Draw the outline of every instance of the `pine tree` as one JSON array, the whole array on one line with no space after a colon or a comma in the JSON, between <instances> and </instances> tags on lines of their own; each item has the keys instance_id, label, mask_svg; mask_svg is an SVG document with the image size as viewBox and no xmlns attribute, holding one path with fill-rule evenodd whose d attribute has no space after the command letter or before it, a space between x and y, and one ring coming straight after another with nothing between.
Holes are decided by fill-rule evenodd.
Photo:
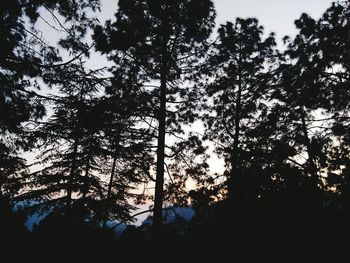
<instances>
[{"instance_id":1,"label":"pine tree","mask_svg":"<svg viewBox=\"0 0 350 263\"><path fill-rule=\"evenodd\" d=\"M206 88L208 98L204 107L207 112L204 116L206 127L206 138L217 142L216 152L225 159L228 170L228 192L231 197L241 198L246 188L242 183L244 179L243 171L249 157L249 151L248 142L255 139L246 136L254 127L260 111L267 107L264 100L269 90L270 75L268 64L274 57L275 53L274 48L275 44L273 34L262 40L263 29L254 18L242 19L238 18L234 23L229 22L218 29L218 41L214 46L208 62L208 81Z\"/></svg>"},{"instance_id":2,"label":"pine tree","mask_svg":"<svg viewBox=\"0 0 350 263\"><path fill-rule=\"evenodd\" d=\"M34 200L43 206L47 205L46 209L65 209L69 214L72 206L77 206L80 200L74 196L80 194L84 196L82 203L89 195L89 189L93 189L93 195L103 196L103 181L93 173L100 171L98 160L101 154L99 147L102 139L98 129L98 117L93 112L96 102L96 93L103 88L103 82L96 77L97 72L86 70L81 62L80 64L72 64L64 68L59 68L44 76L51 85L56 85L59 91L58 95L52 95L49 99L53 103L52 107L53 113L46 122L39 122L39 127L33 132L32 136L37 139L37 144L42 151L39 163L43 168L25 177L24 192L19 197L27 201Z\"/></svg>"},{"instance_id":3,"label":"pine tree","mask_svg":"<svg viewBox=\"0 0 350 263\"><path fill-rule=\"evenodd\" d=\"M42 151L38 158L38 163L43 168L23 178L22 193L16 198L20 200L32 201L31 210L35 212L40 211L46 212L54 210L65 214L74 220L81 220L96 224L102 222L105 226L108 221L115 221L128 222L132 220L129 213L136 207L131 204L132 199L141 202L140 196L137 192L138 186L148 178L150 157L144 149L147 144L148 140L143 130L135 127L134 114L128 103L133 102L132 92L127 93L118 88L117 83L110 83L108 78L101 77L103 70L89 70L85 68L84 62L70 64L64 68L52 70L51 74L46 74L47 82L58 88L58 95L47 97L51 104L53 113L47 121L39 123L32 135L38 140L38 147ZM114 89L113 95L108 95L109 89ZM107 95L103 95L106 88Z\"/></svg>"},{"instance_id":4,"label":"pine tree","mask_svg":"<svg viewBox=\"0 0 350 263\"><path fill-rule=\"evenodd\" d=\"M153 217L153 238L156 243L159 241L162 221L162 208L164 196L163 188L164 182L164 162L166 155L165 151L166 147L165 139L166 133L175 134L182 133L181 124L194 121L191 110L195 101L195 88L184 87L185 82L191 80L192 65L197 63L206 50L206 40L209 36L214 25L215 13L211 1L184 0L178 1L167 1L137 0L139 1L119 1L119 8L116 14L116 23L107 22L105 28L97 27L95 31L95 39L97 43L97 49L109 54L109 58L117 64L125 65L125 60L132 64L132 68L137 74L136 81L133 85L142 85L146 95L143 97L149 97L143 102L150 107L140 115L146 115L148 120L155 119L158 123L157 129L158 133L156 154L157 158L155 185L155 195ZM175 152L168 154L168 156L172 156Z\"/></svg>"},{"instance_id":5,"label":"pine tree","mask_svg":"<svg viewBox=\"0 0 350 263\"><path fill-rule=\"evenodd\" d=\"M86 52L86 45L82 44L81 38L85 35L87 27L94 22L85 14L88 9L95 11L99 7L99 2L95 0L80 1L76 3L68 0L58 1L34 1L22 0L16 1L4 0L0 8L0 22L2 26L0 40L1 46L0 59L0 150L1 194L9 194L10 190L15 193L17 188L12 184L5 186L7 179L16 178L25 172L25 161L18 155L22 150L26 151L32 146L32 142L26 137L26 125L28 121L40 119L45 115L45 109L38 93L40 86L34 78L41 75L46 70L57 65L61 60L57 47L49 46L36 26L36 22L41 19L43 10L55 17L60 16L66 20L63 26L70 37L60 41L62 47L72 50L78 50ZM74 30L80 31L74 34Z\"/></svg>"},{"instance_id":6,"label":"pine tree","mask_svg":"<svg viewBox=\"0 0 350 263\"><path fill-rule=\"evenodd\" d=\"M150 146L150 142L154 136L151 130L139 127L138 116L137 114L143 105L139 103L139 89L129 89L128 82L134 80L126 78L124 74L133 75L128 72L128 66L123 66L123 72L119 72L121 78L113 78L110 84L106 88L106 95L99 101L100 114L99 116L103 121L101 128L103 131L105 142L105 153L110 160L111 164L108 173L107 181L108 183L106 193L102 203L100 217L105 227L108 220L116 220L127 223L130 219L130 213L135 207L132 203L140 204L144 203L146 197L143 193L139 193L139 188L149 180L150 174L150 165L153 161L153 158L148 150ZM118 72L114 71L115 77Z\"/></svg>"},{"instance_id":7,"label":"pine tree","mask_svg":"<svg viewBox=\"0 0 350 263\"><path fill-rule=\"evenodd\" d=\"M293 146L296 151L294 156L290 156L289 160L304 170L304 174L310 178L310 187L317 191L322 186L321 175L323 171L327 166L327 155L332 143L329 133L330 126L329 122L323 122L328 119L327 113L323 110L329 102L329 92L325 86L324 80L320 77L320 73L324 67L324 62L319 55L318 38L318 22L304 13L295 23L299 31L294 40L285 39L288 44L288 48L285 52L278 70L279 78L276 91L272 97L278 101L274 110L279 112L279 120L289 127L285 134L285 142ZM304 157L306 162L302 161Z\"/></svg>"},{"instance_id":8,"label":"pine tree","mask_svg":"<svg viewBox=\"0 0 350 263\"><path fill-rule=\"evenodd\" d=\"M331 6L323 15L317 23L317 38L316 47L313 51L313 56L318 58L321 61L318 72L319 76L318 82L322 83L322 96L328 99L322 104L322 108L326 110L327 116L326 120L331 128L330 136L332 141L332 149L327 156L329 164L327 168L327 180L328 186L336 188L343 198L342 203L348 210L349 190L349 163L350 143L349 130L350 124L349 107L349 103L350 61L349 35L350 29L350 24L348 19L350 14L350 5L348 1L338 1Z\"/></svg>"}]
</instances>

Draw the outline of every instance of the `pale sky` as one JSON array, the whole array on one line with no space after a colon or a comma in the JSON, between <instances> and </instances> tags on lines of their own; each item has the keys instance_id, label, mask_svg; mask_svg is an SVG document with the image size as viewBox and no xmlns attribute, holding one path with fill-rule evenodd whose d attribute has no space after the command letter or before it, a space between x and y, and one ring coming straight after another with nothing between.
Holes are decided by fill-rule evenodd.
<instances>
[{"instance_id":1,"label":"pale sky","mask_svg":"<svg viewBox=\"0 0 350 263\"><path fill-rule=\"evenodd\" d=\"M279 47L282 48L282 38L287 35L293 37L297 32L294 25L294 21L299 18L303 12L307 13L316 19L320 17L327 8L331 6L332 0L213 0L217 14L216 21L217 27L227 21L233 21L238 17L244 18L251 17L259 18L260 24L264 26L266 35L272 32L276 32L276 39ZM97 16L102 24L108 19L114 19L114 13L116 12L118 0L101 0L101 7L102 11ZM93 68L100 68L106 66L107 61L99 54L93 54L91 57L91 63L88 64Z\"/></svg>"},{"instance_id":2,"label":"pale sky","mask_svg":"<svg viewBox=\"0 0 350 263\"><path fill-rule=\"evenodd\" d=\"M268 32L274 31L279 39L286 35L294 36L296 32L294 24L294 20L300 17L303 12L307 13L315 18L319 18L328 7L330 7L332 0L213 0L217 14L217 25L233 20L238 17L244 18L251 17L256 17ZM118 0L101 0L102 12L98 16L101 22L107 19L113 18L115 12L116 12Z\"/></svg>"},{"instance_id":3,"label":"pale sky","mask_svg":"<svg viewBox=\"0 0 350 263\"><path fill-rule=\"evenodd\" d=\"M279 40L286 35L294 36L296 32L294 22L303 12L307 13L316 19L320 17L327 8L331 6L332 0L213 0L217 13L217 24L221 24L227 21L233 20L237 17L247 18L248 17L257 17L268 33L272 31L276 33Z\"/></svg>"}]
</instances>

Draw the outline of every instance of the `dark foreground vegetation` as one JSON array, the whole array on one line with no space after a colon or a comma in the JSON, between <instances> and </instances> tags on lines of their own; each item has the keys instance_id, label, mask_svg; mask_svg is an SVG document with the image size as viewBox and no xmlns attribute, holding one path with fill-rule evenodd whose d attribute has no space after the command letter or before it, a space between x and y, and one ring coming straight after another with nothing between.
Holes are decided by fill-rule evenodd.
<instances>
[{"instance_id":1,"label":"dark foreground vegetation","mask_svg":"<svg viewBox=\"0 0 350 263\"><path fill-rule=\"evenodd\" d=\"M139 227L129 226L122 234L118 235L110 229L106 229L85 223L69 221L65 216L57 214L51 214L38 226L31 233L23 227L23 220L16 216L2 209L1 226L1 246L2 256L16 262L23 260L33 260L37 262L46 262L50 260L61 262L71 261L88 262L109 260L137 262L154 258L160 258L168 261L209 260L255 261L266 260L280 261L319 260L331 261L343 259L347 255L348 247L347 239L349 235L349 214L333 208L321 208L314 204L293 200L299 198L294 195L289 197L273 196L273 200L235 204L221 203L211 210L205 220L200 221L196 218L187 223L180 219L162 227L162 243L155 248L150 241L150 229Z\"/></svg>"},{"instance_id":2,"label":"dark foreground vegetation","mask_svg":"<svg viewBox=\"0 0 350 263\"><path fill-rule=\"evenodd\" d=\"M94 15L99 9L99 0L5 0L0 3L0 247L2 258L9 258L8 263L22 260L70 262L98 261L199 260L256 260L300 261L326 259L333 261L346 254L350 227L350 20L350 2L343 1L334 2L318 21L304 14L294 22L299 32L294 38L284 37L284 52L277 49L274 34L266 35L256 18L237 19L219 26L215 33L215 9L211 0L119 0L114 20L101 25ZM191 207L195 213L190 221L178 216L170 223L163 219L163 212L173 206ZM151 204L152 225L132 226L139 205ZM99 69L88 67L89 56L106 55L110 65ZM212 173L207 162L214 154L224 161L224 172ZM25 226L26 219L35 213L45 218L29 232ZM123 233L116 233L109 222L120 222L128 225Z\"/></svg>"}]
</instances>

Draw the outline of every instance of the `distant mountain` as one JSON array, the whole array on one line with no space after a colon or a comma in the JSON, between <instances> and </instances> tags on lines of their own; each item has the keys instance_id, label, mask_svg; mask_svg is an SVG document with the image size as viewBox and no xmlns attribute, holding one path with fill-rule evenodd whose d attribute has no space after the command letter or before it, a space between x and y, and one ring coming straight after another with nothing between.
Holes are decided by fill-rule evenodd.
<instances>
[{"instance_id":1,"label":"distant mountain","mask_svg":"<svg viewBox=\"0 0 350 263\"><path fill-rule=\"evenodd\" d=\"M41 221L47 217L51 212L51 211L46 212L48 213L35 213L29 216L26 221L25 224L25 225L28 230L32 231L35 225L39 225ZM114 220L111 220L107 222L107 226L109 227L113 227L118 224L119 224L118 226L114 228L114 230L117 234L121 234L127 228L127 224L122 223L120 225L119 222ZM13 206L15 211L23 209L23 207L28 206L28 204L24 202L19 202L21 203L15 204Z\"/></svg>"},{"instance_id":2,"label":"distant mountain","mask_svg":"<svg viewBox=\"0 0 350 263\"><path fill-rule=\"evenodd\" d=\"M178 218L184 219L185 221L189 221L193 218L195 213L192 207L182 207L172 206L174 207L169 207L163 210L162 215L163 213L163 224L168 224L172 223ZM142 226L151 225L152 223L152 217L150 216L142 222Z\"/></svg>"},{"instance_id":3,"label":"distant mountain","mask_svg":"<svg viewBox=\"0 0 350 263\"><path fill-rule=\"evenodd\" d=\"M169 207L163 210L163 224L169 224L175 222L177 218L183 219L186 221L190 221L193 217L195 213L192 207L184 207L172 206L174 207ZM39 224L50 212L45 213L35 213L29 216L25 224L26 228L31 231L33 230L34 226ZM118 235L122 234L129 225L122 223L121 225L118 221L112 220L107 222L107 226L111 228L118 224L120 224L113 229ZM146 227L151 226L152 222L152 216L149 216L142 222L141 227ZM14 209L17 210L23 208L23 206L27 206L28 204L24 202L19 203L14 205Z\"/></svg>"},{"instance_id":4,"label":"distant mountain","mask_svg":"<svg viewBox=\"0 0 350 263\"><path fill-rule=\"evenodd\" d=\"M128 225L123 223L119 224L121 223L117 221L112 220L114 221L109 221L107 222L107 226L113 228L115 232L119 235L123 233L128 226ZM118 226L117 227L113 227L116 226L116 225L118 224Z\"/></svg>"},{"instance_id":5,"label":"distant mountain","mask_svg":"<svg viewBox=\"0 0 350 263\"><path fill-rule=\"evenodd\" d=\"M52 212L52 208L51 210L44 212L34 212L33 214L29 215L25 223L26 228L31 231L32 231L34 226L39 224L46 216ZM11 204L13 211L17 212L36 205L40 203L38 202L32 201L28 201L24 200L25 201L16 202L12 202Z\"/></svg>"},{"instance_id":6,"label":"distant mountain","mask_svg":"<svg viewBox=\"0 0 350 263\"><path fill-rule=\"evenodd\" d=\"M26 224L25 224L28 230L32 231L34 226L40 224L40 222L48 215L46 214L44 215L34 214L27 219ZM118 223L120 222L113 220L107 222L107 226L112 228L118 224L118 226L114 228L114 230L118 235L122 234L127 227L128 225L123 223L121 224Z\"/></svg>"},{"instance_id":7,"label":"distant mountain","mask_svg":"<svg viewBox=\"0 0 350 263\"><path fill-rule=\"evenodd\" d=\"M26 226L28 230L32 231L34 226L40 224L40 223L48 214L41 215L37 213L34 214L29 217L28 218L25 224L25 226Z\"/></svg>"}]
</instances>

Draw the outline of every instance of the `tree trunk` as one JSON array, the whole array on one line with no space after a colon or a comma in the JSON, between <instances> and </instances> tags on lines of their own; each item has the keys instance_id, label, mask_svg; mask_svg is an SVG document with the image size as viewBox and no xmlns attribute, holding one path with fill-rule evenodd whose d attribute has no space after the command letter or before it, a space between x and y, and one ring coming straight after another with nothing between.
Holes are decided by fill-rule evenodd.
<instances>
[{"instance_id":1,"label":"tree trunk","mask_svg":"<svg viewBox=\"0 0 350 263\"><path fill-rule=\"evenodd\" d=\"M83 83L80 91L79 100L78 106L77 109L76 121L77 120L75 128L73 131L74 139L74 144L73 149L72 160L68 184L67 185L67 194L66 209L66 213L70 213L70 211L72 200L73 185L75 172L76 172L76 162L78 149L79 141L79 137L80 117L80 109L79 104L83 99L83 93L84 85Z\"/></svg>"},{"instance_id":2,"label":"tree trunk","mask_svg":"<svg viewBox=\"0 0 350 263\"><path fill-rule=\"evenodd\" d=\"M87 193L88 193L89 186L88 184L88 180L90 168L90 161L92 153L91 147L92 147L90 143L87 156L85 171L84 180L83 190L82 203L83 207L84 206Z\"/></svg>"},{"instance_id":3,"label":"tree trunk","mask_svg":"<svg viewBox=\"0 0 350 263\"><path fill-rule=\"evenodd\" d=\"M304 142L306 146L308 156L307 165L308 172L311 176L313 181L314 181L316 188L318 188L319 179L317 173L317 167L315 163L315 157L313 153L310 140L308 134L306 122L306 118L305 120L306 115L305 111L303 107L304 106L300 106L301 115L302 129L304 138Z\"/></svg>"},{"instance_id":4,"label":"tree trunk","mask_svg":"<svg viewBox=\"0 0 350 263\"><path fill-rule=\"evenodd\" d=\"M105 202L105 207L103 213L103 227L106 227L107 221L107 216L110 202L109 198L110 199L112 192L112 188L114 176L116 165L117 156L116 151L113 158L113 160L112 169L108 186L107 194Z\"/></svg>"},{"instance_id":5,"label":"tree trunk","mask_svg":"<svg viewBox=\"0 0 350 263\"><path fill-rule=\"evenodd\" d=\"M167 51L167 44L166 29L163 32L163 40L161 68L161 73L160 100L160 106L158 116L159 127L158 128L157 160L155 191L154 207L153 212L152 235L152 241L156 246L160 241L162 222L162 214L163 198L164 170L165 148L166 119L166 110L167 74L168 70ZM165 28L165 25L162 26Z\"/></svg>"},{"instance_id":6,"label":"tree trunk","mask_svg":"<svg viewBox=\"0 0 350 263\"><path fill-rule=\"evenodd\" d=\"M78 147L78 139L76 136L74 143L72 157L71 167L67 185L67 194L66 207L67 213L70 209L70 207L72 202L72 198L73 184L76 167L76 162Z\"/></svg>"},{"instance_id":7,"label":"tree trunk","mask_svg":"<svg viewBox=\"0 0 350 263\"><path fill-rule=\"evenodd\" d=\"M238 152L239 148L240 124L241 116L241 105L242 87L242 83L241 76L239 73L238 78L238 88L236 101L235 120L235 129L233 147L233 151L231 157L231 170L230 177L228 182L228 186L229 198L232 199L235 197L239 197L241 196L240 192L245 189L241 189L240 181L239 166L239 156Z\"/></svg>"}]
</instances>

